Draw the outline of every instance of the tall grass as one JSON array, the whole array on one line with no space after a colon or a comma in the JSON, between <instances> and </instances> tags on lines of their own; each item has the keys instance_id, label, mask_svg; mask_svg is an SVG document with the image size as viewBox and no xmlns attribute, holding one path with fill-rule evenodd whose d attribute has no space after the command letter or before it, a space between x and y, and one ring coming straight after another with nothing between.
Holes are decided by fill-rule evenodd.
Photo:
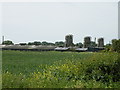
<instances>
[{"instance_id":1,"label":"tall grass","mask_svg":"<svg viewBox=\"0 0 120 90\"><path fill-rule=\"evenodd\" d=\"M117 53L86 53L64 52L30 52L10 51L4 51L3 54L3 67L4 65L3 72L3 88L119 88L120 86L120 55ZM16 66L14 69L12 67ZM10 62L8 61L13 61L14 62ZM13 56L10 55L15 55ZM19 55L18 57L16 56ZM22 69L20 68L23 67Z\"/></svg>"}]
</instances>

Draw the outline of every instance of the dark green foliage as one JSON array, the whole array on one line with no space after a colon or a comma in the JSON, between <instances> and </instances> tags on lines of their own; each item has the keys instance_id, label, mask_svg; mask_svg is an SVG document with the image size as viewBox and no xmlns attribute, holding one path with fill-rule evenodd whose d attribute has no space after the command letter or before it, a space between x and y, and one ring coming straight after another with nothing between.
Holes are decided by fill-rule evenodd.
<instances>
[{"instance_id":1,"label":"dark green foliage","mask_svg":"<svg viewBox=\"0 0 120 90\"><path fill-rule=\"evenodd\" d=\"M98 45L94 42L92 41L91 40L90 47L96 47Z\"/></svg>"},{"instance_id":2,"label":"dark green foliage","mask_svg":"<svg viewBox=\"0 0 120 90\"><path fill-rule=\"evenodd\" d=\"M84 47L83 46L83 44L81 43L77 43L74 45L80 48Z\"/></svg>"},{"instance_id":3,"label":"dark green foliage","mask_svg":"<svg viewBox=\"0 0 120 90\"><path fill-rule=\"evenodd\" d=\"M55 42L55 46L64 47L64 42L62 41L58 41L60 42Z\"/></svg>"},{"instance_id":4,"label":"dark green foliage","mask_svg":"<svg viewBox=\"0 0 120 90\"><path fill-rule=\"evenodd\" d=\"M55 44L54 43L50 43L49 41L48 45L55 46Z\"/></svg>"},{"instance_id":5,"label":"dark green foliage","mask_svg":"<svg viewBox=\"0 0 120 90\"><path fill-rule=\"evenodd\" d=\"M29 42L28 45L41 45L42 43L38 41L33 41L35 42Z\"/></svg>"},{"instance_id":6,"label":"dark green foliage","mask_svg":"<svg viewBox=\"0 0 120 90\"><path fill-rule=\"evenodd\" d=\"M28 42L28 45L34 45L34 42Z\"/></svg>"},{"instance_id":7,"label":"dark green foliage","mask_svg":"<svg viewBox=\"0 0 120 90\"><path fill-rule=\"evenodd\" d=\"M112 42L112 44L106 44L105 46L105 50L104 51L108 52L108 51L112 52L116 52L120 53L120 38L119 40L115 39L113 39Z\"/></svg>"},{"instance_id":8,"label":"dark green foliage","mask_svg":"<svg viewBox=\"0 0 120 90\"><path fill-rule=\"evenodd\" d=\"M105 47L105 51L107 51L107 52L111 50L111 44L106 44Z\"/></svg>"},{"instance_id":9,"label":"dark green foliage","mask_svg":"<svg viewBox=\"0 0 120 90\"><path fill-rule=\"evenodd\" d=\"M95 79L96 81L100 81L104 83L116 82L120 82L120 55L119 54L115 54L117 55L115 59L111 56L110 57L101 56L106 59L101 60L103 59L101 59L100 63L99 61L93 62L91 62L91 65L90 63L85 71L86 74L84 75L88 76L83 79L88 79L86 80L91 79ZM101 57L99 56L95 56L99 58ZM105 55L107 56L107 54ZM96 59L97 61L97 58Z\"/></svg>"},{"instance_id":10,"label":"dark green foliage","mask_svg":"<svg viewBox=\"0 0 120 90\"><path fill-rule=\"evenodd\" d=\"M43 40L42 45L47 45L48 44L45 40L44 42Z\"/></svg>"},{"instance_id":11,"label":"dark green foliage","mask_svg":"<svg viewBox=\"0 0 120 90\"><path fill-rule=\"evenodd\" d=\"M120 38L119 40L115 39L113 39L112 42L112 50L120 53Z\"/></svg>"},{"instance_id":12,"label":"dark green foliage","mask_svg":"<svg viewBox=\"0 0 120 90\"><path fill-rule=\"evenodd\" d=\"M34 45L41 45L41 42L37 41L34 41Z\"/></svg>"},{"instance_id":13,"label":"dark green foliage","mask_svg":"<svg viewBox=\"0 0 120 90\"><path fill-rule=\"evenodd\" d=\"M4 45L13 45L14 43L12 41L8 40L4 41L1 43Z\"/></svg>"},{"instance_id":14,"label":"dark green foliage","mask_svg":"<svg viewBox=\"0 0 120 90\"><path fill-rule=\"evenodd\" d=\"M50 45L54 46L56 44L44 41L42 43L38 41L33 41L35 42L29 42L28 45L37 45L35 46L40 45Z\"/></svg>"}]
</instances>

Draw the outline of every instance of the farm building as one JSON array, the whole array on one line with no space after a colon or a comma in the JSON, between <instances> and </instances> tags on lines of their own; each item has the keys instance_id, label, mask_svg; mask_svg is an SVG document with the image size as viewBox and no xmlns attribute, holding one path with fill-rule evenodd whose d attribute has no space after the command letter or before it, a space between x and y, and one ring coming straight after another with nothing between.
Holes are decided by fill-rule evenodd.
<instances>
[{"instance_id":1,"label":"farm building","mask_svg":"<svg viewBox=\"0 0 120 90\"><path fill-rule=\"evenodd\" d=\"M83 48L74 48L66 47L62 47L48 46L40 46L42 45L38 46L33 45L31 46L27 45L23 46L19 45L0 45L0 49L3 50L14 50L27 51L71 51L71 49L74 49L74 51L79 52L96 52L102 50L104 50L104 47L99 47L91 48L93 47Z\"/></svg>"},{"instance_id":2,"label":"farm building","mask_svg":"<svg viewBox=\"0 0 120 90\"><path fill-rule=\"evenodd\" d=\"M80 52L85 52L89 49L87 48L78 48L76 49L75 50L75 51Z\"/></svg>"},{"instance_id":3,"label":"farm building","mask_svg":"<svg viewBox=\"0 0 120 90\"><path fill-rule=\"evenodd\" d=\"M3 45L2 48L2 50L14 50L27 51L54 51L55 46L40 46L42 45L38 46L33 45L31 46L27 45L23 46L19 45Z\"/></svg>"},{"instance_id":4,"label":"farm building","mask_svg":"<svg viewBox=\"0 0 120 90\"><path fill-rule=\"evenodd\" d=\"M36 45L38 46L34 45L18 45L20 44L12 45L0 45L0 49L3 50L13 50L28 51L70 51L85 52L96 52L102 50L104 50L104 38L99 38L98 41L98 45L96 48L96 42L95 42L91 41L91 37L89 36L85 37L84 40L83 48L79 48L74 46L73 41L73 35L69 34L70 35L66 35L65 38L65 47L61 47L46 45ZM96 37L95 40L96 41Z\"/></svg>"},{"instance_id":5,"label":"farm building","mask_svg":"<svg viewBox=\"0 0 120 90\"><path fill-rule=\"evenodd\" d=\"M74 49L78 52L97 52L101 50L105 50L104 49L103 47L92 47L94 48L90 47L88 48L80 48Z\"/></svg>"},{"instance_id":6,"label":"farm building","mask_svg":"<svg viewBox=\"0 0 120 90\"><path fill-rule=\"evenodd\" d=\"M58 51L68 51L70 49L66 47L58 47L53 50Z\"/></svg>"}]
</instances>

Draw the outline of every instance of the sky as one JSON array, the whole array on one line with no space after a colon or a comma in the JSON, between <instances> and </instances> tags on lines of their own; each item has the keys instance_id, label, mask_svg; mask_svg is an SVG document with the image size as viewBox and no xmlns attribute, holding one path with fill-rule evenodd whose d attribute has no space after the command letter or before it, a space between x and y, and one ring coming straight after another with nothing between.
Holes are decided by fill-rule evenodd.
<instances>
[{"instance_id":1,"label":"sky","mask_svg":"<svg viewBox=\"0 0 120 90\"><path fill-rule=\"evenodd\" d=\"M2 21L0 21L2 33L5 37L5 40L11 40L15 43L27 42L38 41L56 42L57 41L65 41L65 35L72 34L74 43L82 42L83 44L84 37L89 36L91 36L93 42L95 37L98 39L98 38L103 37L105 41L105 43L109 43L112 39L118 38L118 6L117 2L29 2L19 3L13 2L11 3L4 3L0 4L1 8L1 13Z\"/></svg>"}]
</instances>

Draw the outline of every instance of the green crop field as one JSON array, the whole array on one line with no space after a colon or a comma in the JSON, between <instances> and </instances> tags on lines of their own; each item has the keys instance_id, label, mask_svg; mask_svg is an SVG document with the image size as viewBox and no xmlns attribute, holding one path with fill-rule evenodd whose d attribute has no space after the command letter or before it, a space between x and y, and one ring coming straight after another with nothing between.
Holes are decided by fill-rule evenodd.
<instances>
[{"instance_id":1,"label":"green crop field","mask_svg":"<svg viewBox=\"0 0 120 90\"><path fill-rule=\"evenodd\" d=\"M45 52L25 51L3 51L2 54L2 87L5 88L119 88L120 86L120 58L118 53L108 53L100 52L102 53L83 52L77 53L79 52L63 52L51 51Z\"/></svg>"}]
</instances>

